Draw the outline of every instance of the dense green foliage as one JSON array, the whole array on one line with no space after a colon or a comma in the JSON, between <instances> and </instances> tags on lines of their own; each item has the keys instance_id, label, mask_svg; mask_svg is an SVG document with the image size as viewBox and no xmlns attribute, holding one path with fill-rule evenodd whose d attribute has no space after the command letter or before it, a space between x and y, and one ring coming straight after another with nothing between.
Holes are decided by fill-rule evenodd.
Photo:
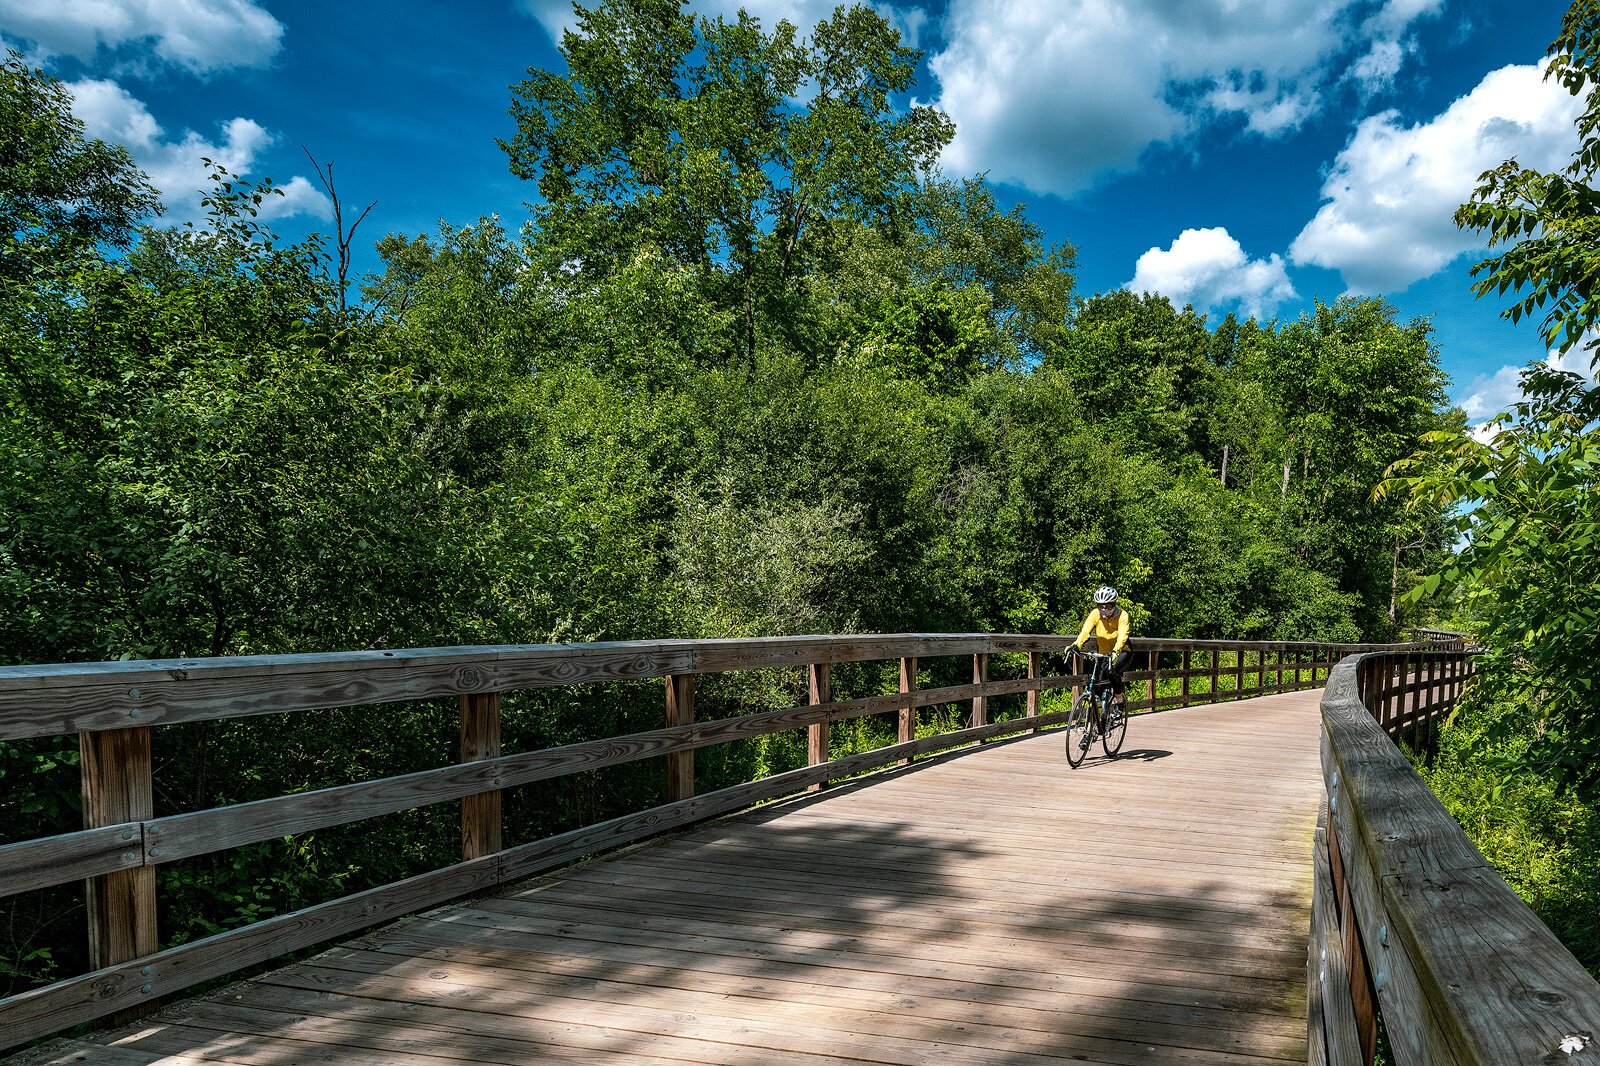
<instances>
[{"instance_id":1,"label":"dense green foliage","mask_svg":"<svg viewBox=\"0 0 1600 1066\"><path fill-rule=\"evenodd\" d=\"M1094 584L1118 584L1143 635L1341 640L1390 636L1396 589L1446 549L1439 517L1371 498L1371 484L1423 432L1453 425L1426 322L1401 323L1383 301L1346 299L1288 323L1220 321L1128 292L1075 298L1071 246L1048 247L1021 210L1002 212L982 179L950 181L929 168L950 127L936 111L902 107L915 58L869 9L845 10L811 32L689 17L673 0L604 3L563 44L567 73L532 72L513 98L512 168L540 185L534 224L513 236L492 220L379 242L383 265L348 309L321 241L279 242L256 214L273 189L218 176L204 224L172 229L133 226L149 191L118 150L84 140L51 80L13 60L5 82L6 145L54 145L51 158L101 158L104 189L38 164L3 190L13 249L32 249L40 269L0 271L0 662L34 662L451 644L866 631L1076 630ZM454 708L422 705L363 712L156 729L159 814L434 766L452 760ZM450 860L455 812L432 808L162 868L163 937L179 940ZM659 726L657 685L510 696L505 727L508 752ZM4 840L76 828L75 745L68 739L0 745ZM660 768L642 765L529 787L508 798L508 837L527 839L658 799ZM18 986L81 963L72 894L38 893L9 908L0 972ZM701 752L702 788L803 762L803 743L792 735ZM703 679L706 718L794 702L798 675ZM893 688L893 676L864 664L837 670L834 691L848 697ZM838 749L879 743L874 722L839 727Z\"/></svg>"}]
</instances>

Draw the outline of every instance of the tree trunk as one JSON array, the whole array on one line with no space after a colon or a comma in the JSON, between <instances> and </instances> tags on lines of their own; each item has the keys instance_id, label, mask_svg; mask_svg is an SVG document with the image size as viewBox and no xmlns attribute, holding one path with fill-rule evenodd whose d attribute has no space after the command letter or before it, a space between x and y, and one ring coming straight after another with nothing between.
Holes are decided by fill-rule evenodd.
<instances>
[{"instance_id":1,"label":"tree trunk","mask_svg":"<svg viewBox=\"0 0 1600 1066\"><path fill-rule=\"evenodd\" d=\"M1388 619L1393 626L1397 619L1397 604L1398 564L1402 549L1400 540L1397 536L1394 540L1394 546L1392 556L1391 585L1391 592L1388 610Z\"/></svg>"}]
</instances>

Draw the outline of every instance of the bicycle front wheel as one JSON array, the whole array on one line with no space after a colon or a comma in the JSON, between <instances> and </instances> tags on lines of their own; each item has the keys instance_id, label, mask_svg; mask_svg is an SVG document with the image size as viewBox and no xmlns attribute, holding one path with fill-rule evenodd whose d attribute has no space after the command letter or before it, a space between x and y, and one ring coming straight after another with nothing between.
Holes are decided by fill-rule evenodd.
<instances>
[{"instance_id":1,"label":"bicycle front wheel","mask_svg":"<svg viewBox=\"0 0 1600 1066\"><path fill-rule=\"evenodd\" d=\"M1116 756L1123 744L1127 725L1127 717L1124 707L1115 703L1108 696L1102 709L1103 731L1101 735L1101 741L1104 753L1108 758Z\"/></svg>"},{"instance_id":2,"label":"bicycle front wheel","mask_svg":"<svg viewBox=\"0 0 1600 1066\"><path fill-rule=\"evenodd\" d=\"M1092 741L1090 726L1094 704L1092 697L1085 692L1071 707L1065 733L1065 744L1067 760L1070 767L1076 768L1081 764Z\"/></svg>"}]
</instances>

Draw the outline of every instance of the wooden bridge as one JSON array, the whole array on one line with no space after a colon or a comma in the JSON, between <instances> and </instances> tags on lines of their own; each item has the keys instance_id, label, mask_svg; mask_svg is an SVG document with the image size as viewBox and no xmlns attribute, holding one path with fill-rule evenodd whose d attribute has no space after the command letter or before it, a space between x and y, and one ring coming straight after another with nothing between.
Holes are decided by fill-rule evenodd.
<instances>
[{"instance_id":1,"label":"wooden bridge","mask_svg":"<svg viewBox=\"0 0 1600 1066\"><path fill-rule=\"evenodd\" d=\"M1394 1062L1599 1062L1600 990L1483 863L1412 775L1390 736L1421 740L1468 673L1461 648L1386 649L1144 640L1141 707L1121 756L1068 770L1045 693L1081 683L1059 637L902 636L478 649L0 670L0 737L82 732L86 831L0 847L0 893L89 876L93 972L0 1001L0 1045L14 1045L107 1015L126 1024L26 1050L17 1062L191 1063L632 1061L714 1063L1370 1062L1382 1016ZM149 793L149 729L176 722L424 698L459 692L463 762L434 770L218 809L156 817ZM154 866L218 849L445 800L462 803L462 863L163 951L154 930ZM666 728L539 751L500 755L498 692L649 676L665 678ZM665 805L525 844L500 846L500 793L535 780L666 755ZM808 731L808 767L696 796L694 750L787 728ZM810 700L792 708L697 722L694 677L712 672L799 669ZM373 931L297 963L149 1013L160 996L367 928ZM899 741L872 751L830 758L829 724L883 712L896 716ZM833 664L898 659L899 692L834 700ZM933 660L970 662L972 682L925 687ZM931 732L926 711L960 701L967 710L953 729ZM991 663L1016 664L1015 677L990 678Z\"/></svg>"}]
</instances>

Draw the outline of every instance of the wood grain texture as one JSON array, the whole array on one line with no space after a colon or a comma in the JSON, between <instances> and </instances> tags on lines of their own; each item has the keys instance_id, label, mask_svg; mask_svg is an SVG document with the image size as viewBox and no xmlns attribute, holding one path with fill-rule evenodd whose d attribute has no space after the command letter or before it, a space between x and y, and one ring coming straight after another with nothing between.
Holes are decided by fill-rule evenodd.
<instances>
[{"instance_id":1,"label":"wood grain texture","mask_svg":"<svg viewBox=\"0 0 1600 1066\"><path fill-rule=\"evenodd\" d=\"M844 777L868 764L862 756L784 775L790 799L710 822L723 803L750 804L757 791L704 796L564 842L569 854L591 854L635 831L701 819L700 827L372 932L359 941L168 1010L136 1027L93 1035L78 1043L109 1049L196 1061L393 1063L558 1062L983 1064L1136 1063L1255 1066L1306 1061L1306 937L1311 896L1310 839L1320 787L1315 694L1293 694L1133 718L1125 757L1066 769L1059 732L1022 737L799 795L813 776ZM408 903L447 889L444 879L535 872L556 855L516 847L411 885ZM343 903L344 922L384 920L389 902ZM933 736L866 754L881 762L932 749ZM985 733L1032 728L1025 718L962 732L968 742Z\"/></svg>"},{"instance_id":2,"label":"wood grain texture","mask_svg":"<svg viewBox=\"0 0 1600 1066\"><path fill-rule=\"evenodd\" d=\"M501 755L501 704L499 692L463 695L460 700L460 756L463 763L495 759ZM461 801L461 855L464 860L475 859L500 850L502 843L502 795L498 789L464 797Z\"/></svg>"},{"instance_id":3,"label":"wood grain texture","mask_svg":"<svg viewBox=\"0 0 1600 1066\"><path fill-rule=\"evenodd\" d=\"M985 686L989 678L989 658L987 654L978 653L973 655L973 668L972 679L975 686ZM977 727L988 723L987 698L982 695L973 695L971 705L971 724Z\"/></svg>"},{"instance_id":4,"label":"wood grain texture","mask_svg":"<svg viewBox=\"0 0 1600 1066\"><path fill-rule=\"evenodd\" d=\"M902 744L910 741L915 737L917 704L907 698L902 700L897 713L897 739ZM903 697L908 697L916 691L918 686L918 659L914 656L900 658L899 667L899 692ZM901 762L906 766L910 761L909 757Z\"/></svg>"},{"instance_id":5,"label":"wood grain texture","mask_svg":"<svg viewBox=\"0 0 1600 1066\"><path fill-rule=\"evenodd\" d=\"M145 865L142 823L126 822L89 830L0 846L0 898L104 874L133 869Z\"/></svg>"},{"instance_id":6,"label":"wood grain texture","mask_svg":"<svg viewBox=\"0 0 1600 1066\"><path fill-rule=\"evenodd\" d=\"M687 641L642 641L557 645L515 645L17 666L0 667L0 740L162 724L465 695L476 692L513 690L770 667L803 667L810 663L1036 651L1060 654L1073 642L1071 636L984 634L892 634ZM1266 646L1253 642L1132 639L1132 649L1255 648ZM1376 646L1346 645L1353 652Z\"/></svg>"},{"instance_id":7,"label":"wood grain texture","mask_svg":"<svg viewBox=\"0 0 1600 1066\"><path fill-rule=\"evenodd\" d=\"M695 719L695 679L693 674L668 676L665 680L666 712L665 717L667 728L691 726ZM690 748L669 753L666 760L667 797L670 803L693 797L695 791L694 750Z\"/></svg>"},{"instance_id":8,"label":"wood grain texture","mask_svg":"<svg viewBox=\"0 0 1600 1066\"><path fill-rule=\"evenodd\" d=\"M825 663L808 663L807 672L809 703L814 706L831 703L831 664ZM808 765L813 766L826 762L830 757L830 729L827 721L816 721L807 726ZM827 782L819 782L810 787L816 791L827 787Z\"/></svg>"},{"instance_id":9,"label":"wood grain texture","mask_svg":"<svg viewBox=\"0 0 1600 1066\"><path fill-rule=\"evenodd\" d=\"M1359 677L1398 679L1415 664L1384 662L1371 669L1354 659L1335 668L1323 703L1325 772L1341 849L1352 872L1350 880L1367 951L1389 979L1378 989L1391 1044L1413 1043L1428 1060L1479 1064L1552 1061L1563 1036L1600 1033L1600 987L1492 870L1362 705Z\"/></svg>"},{"instance_id":10,"label":"wood grain texture","mask_svg":"<svg viewBox=\"0 0 1600 1066\"><path fill-rule=\"evenodd\" d=\"M404 810L427 804L457 800L492 789L502 789L577 772L612 766L790 728L806 728L821 721L836 722L876 713L895 712L906 698L892 694L705 722L454 765L416 773L154 819L144 824L146 833L162 838L159 853L143 861L161 863ZM1031 681L1013 680L917 691L909 697L917 707L978 696L1023 692ZM38 858L52 862L59 850L46 840L29 844ZM29 873L32 878L53 878L56 884L76 876L50 868ZM1071 678L1048 678L1039 683L1047 687L1066 687Z\"/></svg>"},{"instance_id":11,"label":"wood grain texture","mask_svg":"<svg viewBox=\"0 0 1600 1066\"><path fill-rule=\"evenodd\" d=\"M1326 810L1320 817L1313 848L1314 882L1308 981L1308 1063L1332 1066L1364 1066L1350 994L1349 971L1339 927L1337 903L1334 897L1327 842Z\"/></svg>"},{"instance_id":12,"label":"wood grain texture","mask_svg":"<svg viewBox=\"0 0 1600 1066\"><path fill-rule=\"evenodd\" d=\"M150 732L146 726L80 735L82 812L86 828L94 829L147 821L153 817L152 750ZM157 945L155 869L142 866L136 869L121 869L87 879L90 966L97 969L153 952Z\"/></svg>"},{"instance_id":13,"label":"wood grain texture","mask_svg":"<svg viewBox=\"0 0 1600 1066\"><path fill-rule=\"evenodd\" d=\"M900 743L603 822L267 920L73 978L0 1001L0 1036L20 1043L124 1009L141 1007L156 997L452 899L474 894L496 884L529 875L779 797L800 793L819 781L860 774L922 755L1031 729L1034 719L1016 719ZM1058 725L1066 714L1040 715L1039 722ZM153 865L137 872L154 876ZM148 822L147 834L161 823Z\"/></svg>"}]
</instances>

